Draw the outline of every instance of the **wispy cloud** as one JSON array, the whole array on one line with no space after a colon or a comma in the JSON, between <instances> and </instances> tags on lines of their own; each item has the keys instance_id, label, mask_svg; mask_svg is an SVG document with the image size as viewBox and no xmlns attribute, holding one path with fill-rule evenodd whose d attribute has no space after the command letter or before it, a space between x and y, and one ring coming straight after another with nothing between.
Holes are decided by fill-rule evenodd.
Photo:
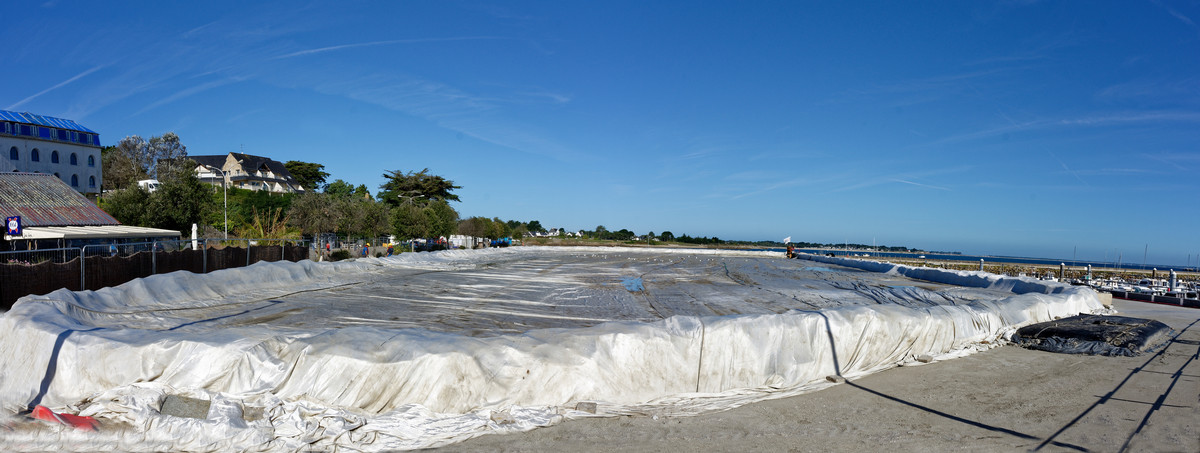
<instances>
[{"instance_id":1,"label":"wispy cloud","mask_svg":"<svg viewBox=\"0 0 1200 453\"><path fill-rule=\"evenodd\" d=\"M323 82L305 81L301 83L321 93L343 96L353 100L372 104L425 119L439 126L472 138L518 151L565 161L578 159L583 154L550 138L549 134L531 125L522 123L505 114L505 107L516 101L510 96L484 96L432 80L396 74L375 74L356 77L340 75L327 77Z\"/></svg>"},{"instance_id":2,"label":"wispy cloud","mask_svg":"<svg viewBox=\"0 0 1200 453\"><path fill-rule=\"evenodd\" d=\"M1171 15L1190 28L1200 36L1200 27L1190 18L1168 5L1164 4L1158 0L1152 0L1153 3L1166 11Z\"/></svg>"},{"instance_id":3,"label":"wispy cloud","mask_svg":"<svg viewBox=\"0 0 1200 453\"><path fill-rule=\"evenodd\" d=\"M74 76L49 88L23 99L7 107L6 110L13 110L18 108L22 105L47 93L67 85L105 67L105 65L99 65Z\"/></svg>"},{"instance_id":4,"label":"wispy cloud","mask_svg":"<svg viewBox=\"0 0 1200 453\"><path fill-rule=\"evenodd\" d=\"M1125 168L1101 168L1099 169L1084 169L1076 170L1076 173L1089 176L1123 176L1142 175L1156 173L1148 169Z\"/></svg>"},{"instance_id":5,"label":"wispy cloud","mask_svg":"<svg viewBox=\"0 0 1200 453\"><path fill-rule=\"evenodd\" d=\"M132 115L136 116L161 106L196 94L210 89L236 82L239 80L231 78L227 78L208 82L176 92L171 95L147 105Z\"/></svg>"},{"instance_id":6,"label":"wispy cloud","mask_svg":"<svg viewBox=\"0 0 1200 453\"><path fill-rule=\"evenodd\" d=\"M782 189L808 185L815 185L829 182L835 179L831 177L821 178L805 178L793 178L772 183L761 187L751 191L730 196L731 199L740 199L760 195Z\"/></svg>"},{"instance_id":7,"label":"wispy cloud","mask_svg":"<svg viewBox=\"0 0 1200 453\"><path fill-rule=\"evenodd\" d=\"M538 100L548 100L552 102L561 104L570 102L573 98L571 96L545 91L541 91L537 92L521 92L515 93L521 97Z\"/></svg>"},{"instance_id":8,"label":"wispy cloud","mask_svg":"<svg viewBox=\"0 0 1200 453\"><path fill-rule=\"evenodd\" d=\"M1064 170L1071 174L1080 182L1086 186L1090 188L1091 187L1077 172L1072 169L1055 154L1052 151L1048 154L1059 163Z\"/></svg>"},{"instance_id":9,"label":"wispy cloud","mask_svg":"<svg viewBox=\"0 0 1200 453\"><path fill-rule=\"evenodd\" d=\"M1182 155L1174 153L1143 153L1140 157L1147 159L1158 161L1182 171L1190 171L1190 169L1179 162L1200 163L1200 153L1189 155Z\"/></svg>"},{"instance_id":10,"label":"wispy cloud","mask_svg":"<svg viewBox=\"0 0 1200 453\"><path fill-rule=\"evenodd\" d=\"M1147 112L1133 112L1049 120L1036 120L1010 124L1010 125L949 136L916 146L920 147L941 145L993 137L1020 131L1044 130L1068 127L1094 127L1153 122L1171 122L1200 123L1200 112L1176 111L1151 111Z\"/></svg>"},{"instance_id":11,"label":"wispy cloud","mask_svg":"<svg viewBox=\"0 0 1200 453\"><path fill-rule=\"evenodd\" d=\"M850 185L832 189L828 192L842 192L855 190L887 184L898 183L938 190L951 191L951 189L942 186L914 181L936 176L962 172L970 170L972 166L959 166L947 168L937 169L902 174L874 176L870 175L856 175L852 180L857 181Z\"/></svg>"},{"instance_id":12,"label":"wispy cloud","mask_svg":"<svg viewBox=\"0 0 1200 453\"><path fill-rule=\"evenodd\" d=\"M837 104L863 98L877 99L881 97L895 97L888 105L894 107L905 107L933 102L943 99L958 96L967 91L974 91L971 81L993 77L997 75L1019 69L1015 67L1005 67L971 71L898 81L891 83L875 85L863 88L847 90L837 94L825 103Z\"/></svg>"},{"instance_id":13,"label":"wispy cloud","mask_svg":"<svg viewBox=\"0 0 1200 453\"><path fill-rule=\"evenodd\" d=\"M890 181L894 182L912 185L920 187L933 189L946 191L950 191L951 189L945 187L937 186L926 184L900 179L893 179Z\"/></svg>"},{"instance_id":14,"label":"wispy cloud","mask_svg":"<svg viewBox=\"0 0 1200 453\"><path fill-rule=\"evenodd\" d=\"M514 39L514 38L487 36L470 36L467 37L425 38L375 41L369 42L347 44L310 49L298 51L274 57L273 59L284 59L317 54L349 49L390 45L458 41L481 40L491 40Z\"/></svg>"},{"instance_id":15,"label":"wispy cloud","mask_svg":"<svg viewBox=\"0 0 1200 453\"><path fill-rule=\"evenodd\" d=\"M1100 100L1108 102L1127 101L1143 102L1150 100L1160 102L1182 102L1193 104L1200 102L1200 79L1193 77L1174 79L1161 76L1150 78L1145 78L1109 86L1097 92L1095 96Z\"/></svg>"},{"instance_id":16,"label":"wispy cloud","mask_svg":"<svg viewBox=\"0 0 1200 453\"><path fill-rule=\"evenodd\" d=\"M233 116L226 120L227 123L236 123L244 119L261 113L265 111L265 109L258 108L260 109L254 109L247 111L241 113Z\"/></svg>"}]
</instances>

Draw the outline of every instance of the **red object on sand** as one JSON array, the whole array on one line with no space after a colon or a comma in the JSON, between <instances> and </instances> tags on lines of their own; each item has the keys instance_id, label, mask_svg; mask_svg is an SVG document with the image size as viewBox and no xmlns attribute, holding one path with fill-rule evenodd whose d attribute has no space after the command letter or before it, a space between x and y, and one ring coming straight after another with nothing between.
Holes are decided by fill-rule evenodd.
<instances>
[{"instance_id":1,"label":"red object on sand","mask_svg":"<svg viewBox=\"0 0 1200 453\"><path fill-rule=\"evenodd\" d=\"M32 411L31 416L36 419L52 422L74 427L74 428L87 431L96 431L98 427L98 422L92 417L67 414L60 414L52 411L44 406L39 405Z\"/></svg>"}]
</instances>

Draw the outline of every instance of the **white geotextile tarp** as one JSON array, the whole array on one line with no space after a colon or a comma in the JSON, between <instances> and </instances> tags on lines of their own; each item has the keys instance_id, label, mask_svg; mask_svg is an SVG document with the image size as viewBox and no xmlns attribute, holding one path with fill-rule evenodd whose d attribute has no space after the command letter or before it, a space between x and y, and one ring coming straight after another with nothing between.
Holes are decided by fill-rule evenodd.
<instances>
[{"instance_id":1,"label":"white geotextile tarp","mask_svg":"<svg viewBox=\"0 0 1200 453\"><path fill-rule=\"evenodd\" d=\"M1018 326L1103 309L1091 289L976 272L957 272L824 257L809 259L936 282L1010 290L1005 299L920 308L876 305L758 315L714 316L676 316L657 322L610 322L583 328L553 328L483 338L423 330L356 327L310 331L247 325L204 331L177 329L195 316L172 317L161 308L185 299L195 311L243 300L352 283L356 277L389 266L440 269L464 267L485 256L519 259L526 254L561 253L530 248L498 251L405 254L398 258L340 263L259 263L248 268L197 275L183 272L157 276L94 292L61 292L24 298L0 318L0 404L11 413L37 401L55 410L99 417L108 427L97 434L62 429L0 430L0 442L18 449L177 451L346 449L374 451L443 445L490 432L521 431L591 414L574 410L578 402L597 402L598 415L641 413L683 415L721 409L824 387L830 374L852 378L913 361L919 355L950 357L993 346ZM158 413L168 393L213 401L206 420L183 418ZM96 327L105 312L135 318L145 310L138 328ZM773 258L780 254L740 254ZM682 250L686 254L722 252Z\"/></svg>"}]
</instances>

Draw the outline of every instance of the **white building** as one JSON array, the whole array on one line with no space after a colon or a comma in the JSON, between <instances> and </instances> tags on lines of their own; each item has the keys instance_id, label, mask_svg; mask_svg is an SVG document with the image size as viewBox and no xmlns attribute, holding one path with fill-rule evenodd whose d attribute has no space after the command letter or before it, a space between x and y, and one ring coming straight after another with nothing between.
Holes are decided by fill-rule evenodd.
<instances>
[{"instance_id":1,"label":"white building","mask_svg":"<svg viewBox=\"0 0 1200 453\"><path fill-rule=\"evenodd\" d=\"M200 181L218 186L222 186L222 181L230 187L259 191L267 191L275 193L296 193L305 191L281 163L265 157L236 153L229 153L225 155L187 156L197 163L196 174Z\"/></svg>"},{"instance_id":2,"label":"white building","mask_svg":"<svg viewBox=\"0 0 1200 453\"><path fill-rule=\"evenodd\" d=\"M33 114L0 110L0 172L20 172L52 174L77 191L94 199L100 192L103 183L100 140L97 133L71 120L56 118Z\"/></svg>"}]
</instances>

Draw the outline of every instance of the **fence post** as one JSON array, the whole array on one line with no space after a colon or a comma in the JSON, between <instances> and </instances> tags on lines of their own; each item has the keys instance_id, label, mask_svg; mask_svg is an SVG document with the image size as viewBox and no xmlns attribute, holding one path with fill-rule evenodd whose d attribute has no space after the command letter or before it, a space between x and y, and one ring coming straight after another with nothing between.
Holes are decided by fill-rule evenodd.
<instances>
[{"instance_id":1,"label":"fence post","mask_svg":"<svg viewBox=\"0 0 1200 453\"><path fill-rule=\"evenodd\" d=\"M207 273L207 262L208 242L208 238L205 238L203 243L202 256L202 273Z\"/></svg>"},{"instance_id":2,"label":"fence post","mask_svg":"<svg viewBox=\"0 0 1200 453\"><path fill-rule=\"evenodd\" d=\"M152 259L152 271L151 275L157 274L156 265L157 252L157 248L158 240L152 241L151 245Z\"/></svg>"},{"instance_id":3,"label":"fence post","mask_svg":"<svg viewBox=\"0 0 1200 453\"><path fill-rule=\"evenodd\" d=\"M281 241L281 260L279 261L286 261L286 241L282 240Z\"/></svg>"},{"instance_id":4,"label":"fence post","mask_svg":"<svg viewBox=\"0 0 1200 453\"><path fill-rule=\"evenodd\" d=\"M247 268L250 265L251 261L251 243L250 239L246 239L246 245L247 243L246 250L246 256L247 254L246 264Z\"/></svg>"},{"instance_id":5,"label":"fence post","mask_svg":"<svg viewBox=\"0 0 1200 453\"><path fill-rule=\"evenodd\" d=\"M86 245L80 248L80 258L81 262L80 269L80 280L81 284L80 287L80 291L86 291L85 278L85 272L86 250L87 246Z\"/></svg>"}]
</instances>

